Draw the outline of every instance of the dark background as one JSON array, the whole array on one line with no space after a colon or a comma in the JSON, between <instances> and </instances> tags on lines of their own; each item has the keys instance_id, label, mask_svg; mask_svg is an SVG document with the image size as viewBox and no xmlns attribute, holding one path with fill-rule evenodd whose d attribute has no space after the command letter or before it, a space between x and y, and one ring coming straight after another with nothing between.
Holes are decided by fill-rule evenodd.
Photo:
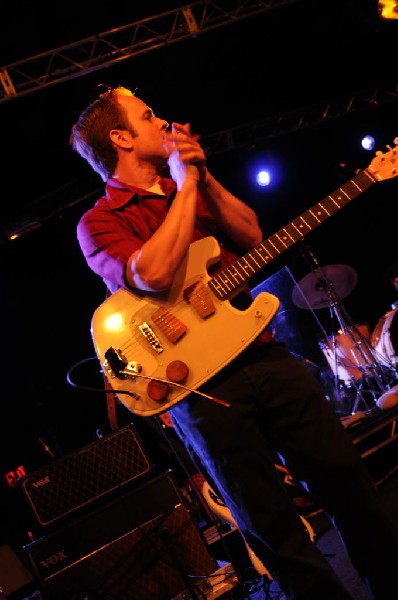
<instances>
[{"instance_id":1,"label":"dark background","mask_svg":"<svg viewBox=\"0 0 398 600\"><path fill-rule=\"evenodd\" d=\"M193 130L201 134L204 144L213 134L268 119L275 124L293 114L303 116L283 133L278 127L220 152L209 152L208 166L228 188L257 210L266 238L331 193L371 163L377 150L385 151L398 135L396 42L398 21L381 21L375 1L336 1L330 4L313 1L275 2L274 8L252 18L235 20L223 27L141 55L0 104L2 151L1 280L2 382L0 412L1 432L0 459L0 526L5 540L24 524L18 489L8 487L5 474L23 465L28 473L53 460L44 445L58 458L87 444L110 431L104 393L76 389L67 382L67 372L81 361L93 357L74 370L74 380L83 386L101 388L102 381L90 334L90 320L95 309L105 298L104 285L87 267L77 245L75 230L77 219L99 196L103 184L68 146L70 127L82 109L98 95L98 84L131 86L163 119L190 122ZM367 323L371 332L398 297L390 280L397 263L396 178L379 182L308 236L307 246L296 245L252 282L255 286L287 267L297 282L312 270L314 257L319 265L343 264L352 267L357 275L357 283L342 301L353 323ZM186 4L181 2L111 2L97 3L72 1L63 5L24 1L11 3L2 10L0 64L5 65ZM305 353L322 362L319 340L332 326L328 307L315 311L321 330L308 312L288 304L299 338L306 337ZM260 158L273 158L280 172L278 187L258 189L249 181L250 166ZM376 149L370 153L361 149L360 138L368 132L376 136ZM14 241L7 240L10 232L19 228L24 233ZM290 288L280 290L289 300ZM237 2L220 2L226 7Z\"/></svg>"}]
</instances>

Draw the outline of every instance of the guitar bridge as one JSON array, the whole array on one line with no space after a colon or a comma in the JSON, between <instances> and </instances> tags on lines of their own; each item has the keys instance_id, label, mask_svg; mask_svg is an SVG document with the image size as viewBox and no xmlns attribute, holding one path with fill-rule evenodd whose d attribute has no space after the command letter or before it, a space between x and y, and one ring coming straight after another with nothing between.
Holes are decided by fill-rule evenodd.
<instances>
[{"instance_id":1,"label":"guitar bridge","mask_svg":"<svg viewBox=\"0 0 398 600\"><path fill-rule=\"evenodd\" d=\"M139 329L143 335L147 340L150 344L153 349L159 354L163 352L163 348L160 341L157 337L153 330L147 322L143 322L142 324L138 326Z\"/></svg>"}]
</instances>

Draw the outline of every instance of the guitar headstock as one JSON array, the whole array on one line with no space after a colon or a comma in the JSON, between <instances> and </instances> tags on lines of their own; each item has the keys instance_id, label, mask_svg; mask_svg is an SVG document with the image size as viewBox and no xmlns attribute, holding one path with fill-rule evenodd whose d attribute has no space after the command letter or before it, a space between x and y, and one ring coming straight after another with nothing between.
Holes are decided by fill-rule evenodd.
<instances>
[{"instance_id":1,"label":"guitar headstock","mask_svg":"<svg viewBox=\"0 0 398 600\"><path fill-rule=\"evenodd\" d=\"M382 181L388 179L396 177L398 174L398 151L397 147L398 141L398 137L394 139L395 147L387 146L388 151L384 153L380 151L376 152L376 156L372 161L367 169L378 181Z\"/></svg>"}]
</instances>

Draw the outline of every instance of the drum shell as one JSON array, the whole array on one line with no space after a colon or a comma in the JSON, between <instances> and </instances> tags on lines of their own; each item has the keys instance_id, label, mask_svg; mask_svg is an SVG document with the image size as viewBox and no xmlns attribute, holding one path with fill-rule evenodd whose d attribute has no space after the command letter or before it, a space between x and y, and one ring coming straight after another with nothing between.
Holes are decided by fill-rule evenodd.
<instances>
[{"instance_id":1,"label":"drum shell","mask_svg":"<svg viewBox=\"0 0 398 600\"><path fill-rule=\"evenodd\" d=\"M371 337L369 329L366 324L360 324L348 328L346 333L341 332L330 336L320 342L320 346L325 356L332 371L337 378L345 383L349 383L353 380L358 380L369 373L369 367L374 364L374 358L371 346Z\"/></svg>"},{"instance_id":2,"label":"drum shell","mask_svg":"<svg viewBox=\"0 0 398 600\"><path fill-rule=\"evenodd\" d=\"M396 367L398 364L398 306L388 312L380 318L372 334L371 341L372 347L374 348L377 360L383 365L389 367Z\"/></svg>"}]
</instances>

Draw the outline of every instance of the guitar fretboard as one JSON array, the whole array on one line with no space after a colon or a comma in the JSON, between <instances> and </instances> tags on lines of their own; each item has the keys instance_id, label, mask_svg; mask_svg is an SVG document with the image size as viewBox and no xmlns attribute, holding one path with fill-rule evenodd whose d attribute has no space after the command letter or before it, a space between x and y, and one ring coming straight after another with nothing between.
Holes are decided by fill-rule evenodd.
<instances>
[{"instance_id":1,"label":"guitar fretboard","mask_svg":"<svg viewBox=\"0 0 398 600\"><path fill-rule=\"evenodd\" d=\"M349 181L280 230L264 241L257 247L241 257L234 263L210 279L207 285L219 300L224 300L232 295L236 290L249 281L252 276L313 230L376 182L372 176L367 170L363 170Z\"/></svg>"}]
</instances>

